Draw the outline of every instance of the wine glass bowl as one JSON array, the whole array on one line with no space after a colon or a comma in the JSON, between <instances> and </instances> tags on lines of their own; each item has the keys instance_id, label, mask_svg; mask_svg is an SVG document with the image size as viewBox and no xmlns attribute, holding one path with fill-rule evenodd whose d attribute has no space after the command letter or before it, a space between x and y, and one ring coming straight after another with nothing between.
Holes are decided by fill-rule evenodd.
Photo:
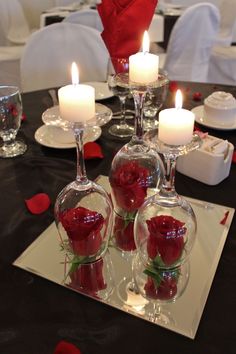
<instances>
[{"instance_id":1,"label":"wine glass bowl","mask_svg":"<svg viewBox=\"0 0 236 354\"><path fill-rule=\"evenodd\" d=\"M0 136L3 140L3 144L0 148L0 157L7 158L14 157L22 154L26 151L27 147L24 142L20 140L16 140L16 136L20 127L21 123L22 113L22 102L20 93L18 87L12 86L0 86Z\"/></svg>"},{"instance_id":2,"label":"wine glass bowl","mask_svg":"<svg viewBox=\"0 0 236 354\"><path fill-rule=\"evenodd\" d=\"M114 95L118 97L120 102L121 118L120 122L112 125L109 129L109 133L114 136L118 137L123 138L129 137L133 135L134 129L133 127L126 123L125 112L125 108L126 100L130 92L129 88L118 84L120 83L116 79L117 75L121 73L128 73L129 69L129 58L118 58L110 57L108 63L107 76L107 80L108 86Z\"/></svg>"},{"instance_id":3,"label":"wine glass bowl","mask_svg":"<svg viewBox=\"0 0 236 354\"><path fill-rule=\"evenodd\" d=\"M91 181L83 185L78 181L73 181L60 192L56 200L55 207L55 217L60 239L60 247L68 253L80 258L80 263L86 263L94 261L103 256L107 248L112 224L111 222L112 208L110 200L103 188L96 183Z\"/></svg>"},{"instance_id":4,"label":"wine glass bowl","mask_svg":"<svg viewBox=\"0 0 236 354\"><path fill-rule=\"evenodd\" d=\"M196 239L196 229L197 227L195 215L190 205L184 199L180 197L176 199L162 196L158 193L147 199L140 208L136 216L134 229L135 239L135 243L141 258L144 264L149 265L155 263L155 266L164 269L180 266L189 256Z\"/></svg>"}]
</instances>

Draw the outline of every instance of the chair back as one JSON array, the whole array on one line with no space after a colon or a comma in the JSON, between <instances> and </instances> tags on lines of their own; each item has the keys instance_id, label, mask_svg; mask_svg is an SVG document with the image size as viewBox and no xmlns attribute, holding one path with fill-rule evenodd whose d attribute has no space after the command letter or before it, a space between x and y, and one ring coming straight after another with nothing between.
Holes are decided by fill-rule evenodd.
<instances>
[{"instance_id":1,"label":"chair back","mask_svg":"<svg viewBox=\"0 0 236 354\"><path fill-rule=\"evenodd\" d=\"M176 22L172 30L167 49L166 58L164 65L164 69L167 70L170 80L176 80L189 81L206 82L208 73L210 53L218 32L220 19L219 9L214 5L210 3L200 3L187 8Z\"/></svg>"},{"instance_id":2,"label":"chair back","mask_svg":"<svg viewBox=\"0 0 236 354\"><path fill-rule=\"evenodd\" d=\"M18 0L1 0L0 3L0 46L19 44L24 44L30 35L30 31L29 26L23 11L21 4Z\"/></svg>"},{"instance_id":3,"label":"chair back","mask_svg":"<svg viewBox=\"0 0 236 354\"><path fill-rule=\"evenodd\" d=\"M230 46L233 40L233 36L234 30L236 27L236 5L235 0L221 0L221 3L219 8L220 10L220 14L221 18L220 23L220 29L218 34L217 39L215 44L218 45L226 46Z\"/></svg>"},{"instance_id":4,"label":"chair back","mask_svg":"<svg viewBox=\"0 0 236 354\"><path fill-rule=\"evenodd\" d=\"M102 22L98 13L97 10L90 9L84 9L86 10L81 10L71 13L62 21L67 22L80 24L94 28L101 32L103 31L103 27Z\"/></svg>"},{"instance_id":5,"label":"chair back","mask_svg":"<svg viewBox=\"0 0 236 354\"><path fill-rule=\"evenodd\" d=\"M24 49L21 60L21 86L23 91L30 91L65 85L71 83L71 65L74 60L78 64L79 72L80 82L91 81L105 81L106 77L108 58L108 52L98 30L89 27L77 24L67 23L57 23L43 28L37 31L31 36Z\"/></svg>"}]
</instances>

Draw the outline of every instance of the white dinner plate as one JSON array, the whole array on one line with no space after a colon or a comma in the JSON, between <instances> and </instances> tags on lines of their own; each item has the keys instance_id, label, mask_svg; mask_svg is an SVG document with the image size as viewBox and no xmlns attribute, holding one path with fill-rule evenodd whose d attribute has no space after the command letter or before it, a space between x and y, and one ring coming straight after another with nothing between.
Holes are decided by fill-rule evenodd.
<instances>
[{"instance_id":1,"label":"white dinner plate","mask_svg":"<svg viewBox=\"0 0 236 354\"><path fill-rule=\"evenodd\" d=\"M40 144L47 147L62 149L72 148L76 147L76 145L75 141L68 142L60 141L60 137L59 139L57 133L60 128L53 126L45 125L43 125L37 129L35 133L35 140ZM100 137L101 133L101 128L96 126L94 127L89 127L85 129L83 139L84 143L90 142L94 141Z\"/></svg>"},{"instance_id":2,"label":"white dinner plate","mask_svg":"<svg viewBox=\"0 0 236 354\"><path fill-rule=\"evenodd\" d=\"M114 96L114 94L109 90L108 85L107 83L101 82L86 82L83 84L89 85L93 87L94 87L95 91L95 100L103 100Z\"/></svg>"},{"instance_id":3,"label":"white dinner plate","mask_svg":"<svg viewBox=\"0 0 236 354\"><path fill-rule=\"evenodd\" d=\"M204 106L202 105L200 106L198 106L192 109L192 111L195 115L195 121L200 124L206 127L218 130L232 130L236 129L236 117L234 124L229 126L218 125L212 122L207 121L207 119L204 115Z\"/></svg>"}]
</instances>

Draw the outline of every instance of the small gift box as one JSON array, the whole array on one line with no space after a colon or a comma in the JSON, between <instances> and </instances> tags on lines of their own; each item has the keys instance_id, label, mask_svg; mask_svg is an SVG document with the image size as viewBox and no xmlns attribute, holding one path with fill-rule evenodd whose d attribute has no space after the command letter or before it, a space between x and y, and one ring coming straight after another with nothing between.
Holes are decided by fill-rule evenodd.
<instances>
[{"instance_id":1,"label":"small gift box","mask_svg":"<svg viewBox=\"0 0 236 354\"><path fill-rule=\"evenodd\" d=\"M199 149L192 152L186 155L179 157L177 161L177 171L206 184L211 185L215 185L219 183L223 180L228 177L230 170L234 148L232 144L226 140L219 139L213 136L207 135L203 140L203 144Z\"/></svg>"}]
</instances>

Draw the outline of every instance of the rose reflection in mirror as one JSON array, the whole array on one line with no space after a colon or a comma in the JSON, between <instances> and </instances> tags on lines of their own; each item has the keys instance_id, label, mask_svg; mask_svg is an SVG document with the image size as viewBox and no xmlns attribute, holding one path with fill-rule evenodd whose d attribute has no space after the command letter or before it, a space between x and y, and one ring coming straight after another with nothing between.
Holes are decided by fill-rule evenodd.
<instances>
[{"instance_id":1,"label":"rose reflection in mirror","mask_svg":"<svg viewBox=\"0 0 236 354\"><path fill-rule=\"evenodd\" d=\"M107 300L112 293L114 289L115 285L114 278L114 270L109 251L107 251L105 255L94 262L86 263L78 263L71 261L70 257L65 253L64 272L64 285L78 292L97 299L102 300Z\"/></svg>"}]
</instances>

